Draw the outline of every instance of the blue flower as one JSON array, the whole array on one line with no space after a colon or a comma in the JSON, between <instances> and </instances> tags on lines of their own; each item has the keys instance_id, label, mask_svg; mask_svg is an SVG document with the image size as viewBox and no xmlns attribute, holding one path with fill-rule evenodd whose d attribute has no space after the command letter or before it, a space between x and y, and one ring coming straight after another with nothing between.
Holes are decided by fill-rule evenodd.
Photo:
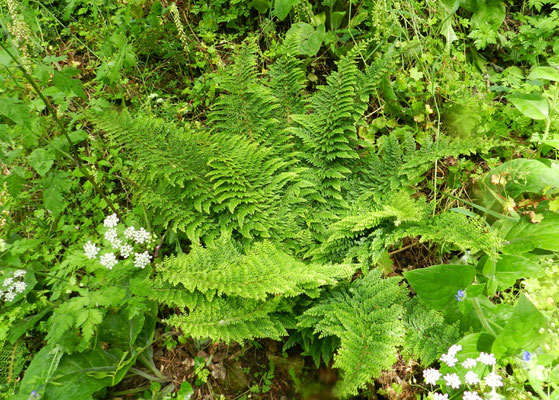
<instances>
[{"instance_id":1,"label":"blue flower","mask_svg":"<svg viewBox=\"0 0 559 400\"><path fill-rule=\"evenodd\" d=\"M531 353L527 351L524 351L522 355L522 359L527 362L528 361L530 361L532 357Z\"/></svg>"},{"instance_id":2,"label":"blue flower","mask_svg":"<svg viewBox=\"0 0 559 400\"><path fill-rule=\"evenodd\" d=\"M458 301L462 301L463 299L466 295L464 291L465 290L458 290L456 295L455 296L456 300Z\"/></svg>"}]
</instances>

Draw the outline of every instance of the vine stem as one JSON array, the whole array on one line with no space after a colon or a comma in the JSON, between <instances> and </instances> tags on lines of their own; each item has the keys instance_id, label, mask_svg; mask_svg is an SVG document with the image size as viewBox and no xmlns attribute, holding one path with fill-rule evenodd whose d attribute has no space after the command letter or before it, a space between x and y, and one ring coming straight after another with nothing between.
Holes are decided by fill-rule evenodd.
<instances>
[{"instance_id":1,"label":"vine stem","mask_svg":"<svg viewBox=\"0 0 559 400\"><path fill-rule=\"evenodd\" d=\"M54 107L50 102L43 94L41 90L22 64L18 57L17 57L11 53L4 43L0 42L0 46L4 49L11 59L15 62L18 69L22 72L24 77L45 105L48 111L53 117L57 125L58 125L70 146L70 150L73 154L73 156L64 152L62 154L66 155L78 168L84 176L92 185L105 201L111 210L118 215L118 213L112 202L97 183L89 172L84 166L80 160L77 148L69 136L66 128L62 120L60 120Z\"/></svg>"},{"instance_id":2,"label":"vine stem","mask_svg":"<svg viewBox=\"0 0 559 400\"><path fill-rule=\"evenodd\" d=\"M478 317L479 318L482 325L485 329L495 337L497 337L496 333L491 327L484 315L478 300L477 298L473 298L472 301L474 308Z\"/></svg>"}]
</instances>

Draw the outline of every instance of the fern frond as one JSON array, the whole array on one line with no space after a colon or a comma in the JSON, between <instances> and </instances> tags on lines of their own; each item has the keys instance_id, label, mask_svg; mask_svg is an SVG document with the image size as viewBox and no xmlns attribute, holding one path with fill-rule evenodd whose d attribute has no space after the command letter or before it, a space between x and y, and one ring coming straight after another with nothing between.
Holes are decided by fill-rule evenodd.
<instances>
[{"instance_id":1,"label":"fern frond","mask_svg":"<svg viewBox=\"0 0 559 400\"><path fill-rule=\"evenodd\" d=\"M421 363L425 367L431 364L453 344L455 344L460 337L460 332L457 324L451 325L445 322L444 318L440 313L425 305L416 296L405 304L404 322L406 330L402 354L413 357Z\"/></svg>"},{"instance_id":2,"label":"fern frond","mask_svg":"<svg viewBox=\"0 0 559 400\"><path fill-rule=\"evenodd\" d=\"M190 292L198 291L211 298L215 295L237 296L248 299L263 300L270 295L278 295L289 297L307 293L322 286L335 284L340 280L351 277L357 267L353 265L334 265L306 264L281 251L269 242L256 243L245 255L229 239L221 238L207 248L195 245L189 253L166 259L160 279L174 285L180 285Z\"/></svg>"},{"instance_id":3,"label":"fern frond","mask_svg":"<svg viewBox=\"0 0 559 400\"><path fill-rule=\"evenodd\" d=\"M271 338L277 340L287 335L282 319L279 315L274 314L280 304L281 298L277 297L266 301L251 300L235 297L220 298L216 297L210 301L202 302L189 313L171 315L165 322L182 330L184 334L198 339L209 338L215 341L232 342L242 342L247 339L260 338Z\"/></svg>"},{"instance_id":4,"label":"fern frond","mask_svg":"<svg viewBox=\"0 0 559 400\"><path fill-rule=\"evenodd\" d=\"M450 156L457 157L488 150L496 144L491 141L477 138L463 139L450 138L442 136L436 141L424 140L418 149L412 134L408 131L404 131L400 140L395 131L383 139L381 152L371 154L367 161L367 166L363 171L360 182L363 186L363 190L374 190L381 197L417 184L424 178L424 174L434 165L435 161Z\"/></svg>"},{"instance_id":5,"label":"fern frond","mask_svg":"<svg viewBox=\"0 0 559 400\"><path fill-rule=\"evenodd\" d=\"M344 397L357 393L359 388L363 388L384 370L390 368L397 358L397 349L404 337L404 329L401 320L405 295L399 285L400 279L396 278L382 279L377 271L372 271L362 279L355 281L349 287L339 287L326 294L311 308L300 317L299 327L311 328L321 337L334 336L340 339L340 347L336 353L334 367L342 369L342 380L338 386L339 393Z\"/></svg>"}]
</instances>

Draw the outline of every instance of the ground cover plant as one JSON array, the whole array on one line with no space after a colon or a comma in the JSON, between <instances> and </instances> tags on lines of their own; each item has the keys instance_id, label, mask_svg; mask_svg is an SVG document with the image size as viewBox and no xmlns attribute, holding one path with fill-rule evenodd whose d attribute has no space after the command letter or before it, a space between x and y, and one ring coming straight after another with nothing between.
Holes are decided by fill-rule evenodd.
<instances>
[{"instance_id":1,"label":"ground cover plant","mask_svg":"<svg viewBox=\"0 0 559 400\"><path fill-rule=\"evenodd\" d=\"M559 251L559 47L557 1L338 1L275 0L237 1L8 1L1 3L0 74L0 397L8 399L465 399L559 399L558 255Z\"/></svg>"}]
</instances>

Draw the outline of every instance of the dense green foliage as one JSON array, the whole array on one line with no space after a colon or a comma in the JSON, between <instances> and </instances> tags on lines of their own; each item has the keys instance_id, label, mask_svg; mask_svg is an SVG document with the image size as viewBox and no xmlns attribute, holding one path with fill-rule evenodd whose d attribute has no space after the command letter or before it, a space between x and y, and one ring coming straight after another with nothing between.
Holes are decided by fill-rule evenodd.
<instances>
[{"instance_id":1,"label":"dense green foliage","mask_svg":"<svg viewBox=\"0 0 559 400\"><path fill-rule=\"evenodd\" d=\"M557 2L371 0L310 2L306 0L173 2L147 0L39 2L7 0L1 6L0 103L0 399L173 398L267 398L275 374L284 373L302 399L307 391L293 366L274 368L274 354L258 382L243 391L219 388L226 368L212 361L218 344L257 349L268 339L283 342L283 359L308 355L316 366L341 371L333 393L338 397L383 398L468 398L470 390L517 399L555 399L559 393L559 292L557 288L559 241L559 51ZM160 366L164 347L190 373L179 377ZM481 352L495 355L493 372L503 375L504 385L491 387ZM427 385L433 367L462 381L459 389L446 377ZM467 383L466 368L486 378L482 385ZM171 353L178 343L191 350ZM458 363L449 360L459 346ZM465 367L476 356L478 366Z\"/></svg>"}]
</instances>

